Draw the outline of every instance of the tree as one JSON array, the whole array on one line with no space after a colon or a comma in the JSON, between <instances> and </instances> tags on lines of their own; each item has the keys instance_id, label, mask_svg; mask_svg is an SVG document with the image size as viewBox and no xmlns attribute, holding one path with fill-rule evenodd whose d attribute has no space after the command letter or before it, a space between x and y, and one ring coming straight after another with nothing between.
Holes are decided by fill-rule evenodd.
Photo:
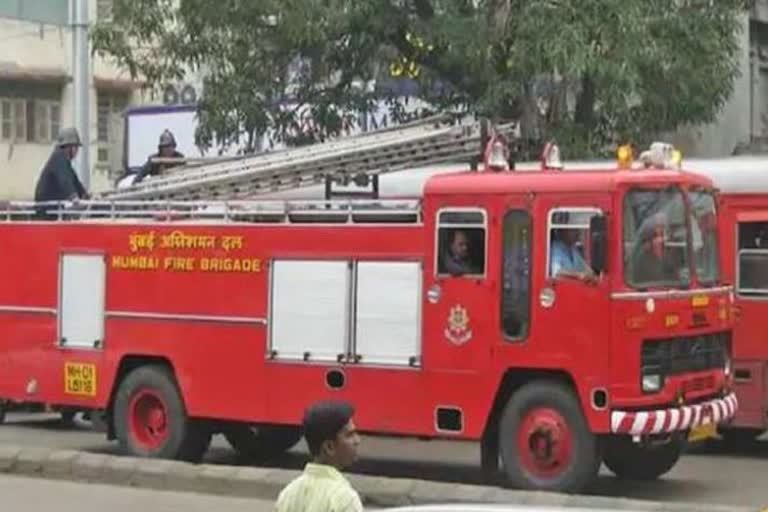
<instances>
[{"instance_id":1,"label":"tree","mask_svg":"<svg viewBox=\"0 0 768 512\"><path fill-rule=\"evenodd\" d=\"M255 137L273 128L295 143L301 127L301 112L308 111L315 129L308 134L311 141L337 135L349 115L371 107L378 94L367 85L386 83L392 72L419 82L419 95L439 109L463 109L497 119L520 119L524 140L538 148L548 137L562 139L570 154L593 154L624 140L645 145L653 135L685 125L712 121L731 93L737 72L738 35L747 0L376 0L115 0L113 21L96 25L93 34L94 50L113 56L117 62L154 85L182 76L189 69L205 69L206 76L200 110L202 121L201 142L230 143L243 138L252 150Z\"/></svg>"}]
</instances>

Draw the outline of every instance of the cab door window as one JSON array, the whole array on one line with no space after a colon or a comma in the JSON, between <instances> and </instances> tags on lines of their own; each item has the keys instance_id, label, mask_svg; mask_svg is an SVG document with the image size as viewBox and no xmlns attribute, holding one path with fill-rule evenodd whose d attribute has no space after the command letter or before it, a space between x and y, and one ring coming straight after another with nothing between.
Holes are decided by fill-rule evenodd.
<instances>
[{"instance_id":1,"label":"cab door window","mask_svg":"<svg viewBox=\"0 0 768 512\"><path fill-rule=\"evenodd\" d=\"M584 208L562 209L551 209L549 216L547 272L547 278L570 277L584 279L593 278L594 274L590 262L589 248L590 244L590 221L592 217L602 214L598 209Z\"/></svg>"},{"instance_id":2,"label":"cab door window","mask_svg":"<svg viewBox=\"0 0 768 512\"><path fill-rule=\"evenodd\" d=\"M768 222L747 222L739 224L738 230L738 248L737 286L739 295L760 298L768 298Z\"/></svg>"},{"instance_id":3,"label":"cab door window","mask_svg":"<svg viewBox=\"0 0 768 512\"><path fill-rule=\"evenodd\" d=\"M444 209L438 212L437 235L437 276L471 277L480 278L485 276L486 264L486 216L484 210L474 209L457 209Z\"/></svg>"},{"instance_id":4,"label":"cab door window","mask_svg":"<svg viewBox=\"0 0 768 512\"><path fill-rule=\"evenodd\" d=\"M511 341L525 339L528 334L530 314L530 245L531 240L530 225L530 217L527 211L521 210L510 210L505 215L503 220L502 271L502 286L501 309L502 331L505 337Z\"/></svg>"}]
</instances>

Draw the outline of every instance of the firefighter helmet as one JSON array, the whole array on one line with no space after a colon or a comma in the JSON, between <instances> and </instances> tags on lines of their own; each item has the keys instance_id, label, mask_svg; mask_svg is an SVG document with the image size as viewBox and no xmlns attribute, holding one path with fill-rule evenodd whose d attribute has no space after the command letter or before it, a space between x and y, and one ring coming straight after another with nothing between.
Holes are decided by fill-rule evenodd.
<instances>
[{"instance_id":1,"label":"firefighter helmet","mask_svg":"<svg viewBox=\"0 0 768 512\"><path fill-rule=\"evenodd\" d=\"M70 146L81 146L82 144L77 129L73 127L68 127L63 129L59 133L57 143L59 147Z\"/></svg>"},{"instance_id":2,"label":"firefighter helmet","mask_svg":"<svg viewBox=\"0 0 768 512\"><path fill-rule=\"evenodd\" d=\"M165 147L169 146L176 147L176 142L174 136L170 130L166 129L160 136L158 146L161 147Z\"/></svg>"}]
</instances>

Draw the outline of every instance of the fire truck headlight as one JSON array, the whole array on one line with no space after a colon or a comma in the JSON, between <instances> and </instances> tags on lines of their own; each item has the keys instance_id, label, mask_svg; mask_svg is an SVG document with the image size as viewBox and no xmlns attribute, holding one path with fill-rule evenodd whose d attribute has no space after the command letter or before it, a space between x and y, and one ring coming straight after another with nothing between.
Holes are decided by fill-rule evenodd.
<instances>
[{"instance_id":1,"label":"fire truck headlight","mask_svg":"<svg viewBox=\"0 0 768 512\"><path fill-rule=\"evenodd\" d=\"M730 377L731 376L732 368L732 363L731 356L727 347L724 351L724 373L726 377Z\"/></svg>"},{"instance_id":2,"label":"fire truck headlight","mask_svg":"<svg viewBox=\"0 0 768 512\"><path fill-rule=\"evenodd\" d=\"M663 383L663 379L661 375L657 373L650 373L648 374L643 374L642 379L642 392L648 393L659 392L662 388Z\"/></svg>"}]
</instances>

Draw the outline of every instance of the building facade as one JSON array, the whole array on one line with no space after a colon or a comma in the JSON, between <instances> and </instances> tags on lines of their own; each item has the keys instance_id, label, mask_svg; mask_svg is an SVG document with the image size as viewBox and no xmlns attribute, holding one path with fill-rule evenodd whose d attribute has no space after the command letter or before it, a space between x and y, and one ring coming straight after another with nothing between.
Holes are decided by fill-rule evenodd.
<instances>
[{"instance_id":1,"label":"building facade","mask_svg":"<svg viewBox=\"0 0 768 512\"><path fill-rule=\"evenodd\" d=\"M74 125L75 109L73 74L73 37L70 0L0 0L0 199L29 200L33 197L35 184L40 171L50 154L59 131L62 127ZM128 106L143 103L147 100L138 83L132 80L127 74L95 55L91 59L89 92L90 102L90 141L84 141L90 147L90 190L97 191L112 187L115 175L122 167L123 110ZM87 2L89 9L88 18L92 21L111 14L111 0L92 0Z\"/></svg>"},{"instance_id":2,"label":"building facade","mask_svg":"<svg viewBox=\"0 0 768 512\"><path fill-rule=\"evenodd\" d=\"M715 122L707 125L683 128L672 137L674 143L679 146L686 155L700 157L719 157L737 154L763 152L768 151L768 0L755 0L753 8L743 16L740 34L739 75L735 80L733 93L724 106Z\"/></svg>"}]
</instances>

